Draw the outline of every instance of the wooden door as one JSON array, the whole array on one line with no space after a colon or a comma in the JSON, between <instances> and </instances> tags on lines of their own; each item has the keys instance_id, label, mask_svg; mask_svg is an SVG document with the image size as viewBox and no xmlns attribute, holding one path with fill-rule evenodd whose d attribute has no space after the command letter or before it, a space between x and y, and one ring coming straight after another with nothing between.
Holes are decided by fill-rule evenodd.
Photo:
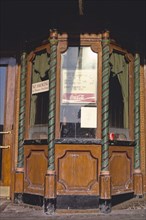
<instances>
[{"instance_id":1,"label":"wooden door","mask_svg":"<svg viewBox=\"0 0 146 220\"><path fill-rule=\"evenodd\" d=\"M0 61L0 197L5 197L9 198L10 196L11 185L12 157L13 142L14 138L13 136L14 118L14 110L15 90L16 64L16 60L13 58L1 58Z\"/></svg>"}]
</instances>

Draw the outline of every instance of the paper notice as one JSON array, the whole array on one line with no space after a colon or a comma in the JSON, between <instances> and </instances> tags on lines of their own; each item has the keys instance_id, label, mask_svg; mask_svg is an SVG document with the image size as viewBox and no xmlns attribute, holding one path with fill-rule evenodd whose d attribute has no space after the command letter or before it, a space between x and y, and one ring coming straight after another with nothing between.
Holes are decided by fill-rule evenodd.
<instances>
[{"instance_id":1,"label":"paper notice","mask_svg":"<svg viewBox=\"0 0 146 220\"><path fill-rule=\"evenodd\" d=\"M97 107L81 107L81 128L96 128L97 126Z\"/></svg>"}]
</instances>

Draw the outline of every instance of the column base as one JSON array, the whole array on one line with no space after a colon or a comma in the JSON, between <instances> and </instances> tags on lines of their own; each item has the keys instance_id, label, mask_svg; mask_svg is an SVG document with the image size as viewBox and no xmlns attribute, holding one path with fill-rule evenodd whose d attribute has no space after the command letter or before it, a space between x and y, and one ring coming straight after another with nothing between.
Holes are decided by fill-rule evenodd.
<instances>
[{"instance_id":1,"label":"column base","mask_svg":"<svg viewBox=\"0 0 146 220\"><path fill-rule=\"evenodd\" d=\"M100 193L99 208L102 214L103 213L110 213L111 211L111 179L109 171L102 171L100 175Z\"/></svg>"},{"instance_id":2,"label":"column base","mask_svg":"<svg viewBox=\"0 0 146 220\"><path fill-rule=\"evenodd\" d=\"M45 178L45 183L44 200L44 212L45 210L46 214L49 214L50 215L54 213L56 208L56 172L51 170L48 170Z\"/></svg>"},{"instance_id":3,"label":"column base","mask_svg":"<svg viewBox=\"0 0 146 220\"><path fill-rule=\"evenodd\" d=\"M23 199L24 185L24 169L22 168L17 168L15 172L14 185L14 201L16 204L20 204L23 203Z\"/></svg>"},{"instance_id":4,"label":"column base","mask_svg":"<svg viewBox=\"0 0 146 220\"><path fill-rule=\"evenodd\" d=\"M44 201L44 212L48 215L53 215L55 213L56 207L56 198L48 199L45 198Z\"/></svg>"},{"instance_id":5,"label":"column base","mask_svg":"<svg viewBox=\"0 0 146 220\"><path fill-rule=\"evenodd\" d=\"M99 202L99 208L101 213L105 213L106 214L110 213L112 208L111 204L111 200L109 199L110 200L106 200L100 199Z\"/></svg>"},{"instance_id":6,"label":"column base","mask_svg":"<svg viewBox=\"0 0 146 220\"><path fill-rule=\"evenodd\" d=\"M111 198L111 178L109 172L110 171L103 171L102 173L101 171L100 178L100 199L106 200L110 200Z\"/></svg>"},{"instance_id":7,"label":"column base","mask_svg":"<svg viewBox=\"0 0 146 220\"><path fill-rule=\"evenodd\" d=\"M133 176L134 180L134 195L139 198L142 198L143 196L143 176L140 170L138 169L134 171L134 178Z\"/></svg>"},{"instance_id":8,"label":"column base","mask_svg":"<svg viewBox=\"0 0 146 220\"><path fill-rule=\"evenodd\" d=\"M14 203L18 204L22 204L23 202L23 194L21 193L15 193L14 196Z\"/></svg>"},{"instance_id":9,"label":"column base","mask_svg":"<svg viewBox=\"0 0 146 220\"><path fill-rule=\"evenodd\" d=\"M14 193L23 193L24 189L24 173L22 169L22 171L16 170L15 174L14 187Z\"/></svg>"}]
</instances>

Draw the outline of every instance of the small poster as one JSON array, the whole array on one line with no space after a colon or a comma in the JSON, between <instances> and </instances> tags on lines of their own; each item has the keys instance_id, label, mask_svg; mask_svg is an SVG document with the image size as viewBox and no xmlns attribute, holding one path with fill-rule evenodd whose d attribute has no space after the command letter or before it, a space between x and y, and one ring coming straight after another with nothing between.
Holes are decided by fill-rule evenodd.
<instances>
[{"instance_id":1,"label":"small poster","mask_svg":"<svg viewBox=\"0 0 146 220\"><path fill-rule=\"evenodd\" d=\"M96 103L96 94L97 78L97 74L96 69L86 70L67 70L63 69L62 72L62 103Z\"/></svg>"},{"instance_id":2,"label":"small poster","mask_svg":"<svg viewBox=\"0 0 146 220\"><path fill-rule=\"evenodd\" d=\"M49 80L46 80L41 82L35 83L33 83L32 86L32 94L35 94L44 92L49 91Z\"/></svg>"},{"instance_id":3,"label":"small poster","mask_svg":"<svg viewBox=\"0 0 146 220\"><path fill-rule=\"evenodd\" d=\"M97 107L81 107L81 128L97 128Z\"/></svg>"}]
</instances>

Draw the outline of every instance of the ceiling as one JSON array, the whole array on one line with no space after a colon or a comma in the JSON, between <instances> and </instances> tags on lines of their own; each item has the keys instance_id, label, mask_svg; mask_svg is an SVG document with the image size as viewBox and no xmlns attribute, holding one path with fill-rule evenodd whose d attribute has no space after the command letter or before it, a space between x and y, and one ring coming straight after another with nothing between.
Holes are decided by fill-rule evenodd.
<instances>
[{"instance_id":1,"label":"ceiling","mask_svg":"<svg viewBox=\"0 0 146 220\"><path fill-rule=\"evenodd\" d=\"M128 49L132 50L134 52L139 52L144 58L145 50L145 37L146 39L145 30L145 0L96 0L83 0L83 16L79 15L79 9L78 0L0 0L0 48L2 51L19 50L23 47L25 41L29 47L39 41L48 37L50 28L57 28L60 32L64 31L88 32L88 33L95 32L99 33L105 30L109 30L111 34L111 37Z\"/></svg>"}]
</instances>

